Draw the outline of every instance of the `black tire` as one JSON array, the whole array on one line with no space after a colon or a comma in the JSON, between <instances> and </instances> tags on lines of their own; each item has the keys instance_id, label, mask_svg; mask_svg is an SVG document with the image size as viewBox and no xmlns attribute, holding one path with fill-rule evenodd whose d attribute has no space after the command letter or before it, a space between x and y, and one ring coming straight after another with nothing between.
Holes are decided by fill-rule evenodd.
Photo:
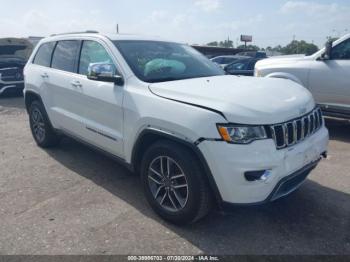
<instances>
[{"instance_id":1,"label":"black tire","mask_svg":"<svg viewBox=\"0 0 350 262\"><path fill-rule=\"evenodd\" d=\"M41 101L35 100L30 104L29 110L29 118L30 126L33 137L39 147L46 148L55 146L60 142L60 137L56 133L52 127L45 110L43 105L42 105Z\"/></svg>"},{"instance_id":2,"label":"black tire","mask_svg":"<svg viewBox=\"0 0 350 262\"><path fill-rule=\"evenodd\" d=\"M175 224L186 224L193 223L204 217L208 213L212 206L213 199L211 193L207 180L199 162L195 157L193 153L185 147L173 142L166 140L161 140L152 145L145 153L141 165L141 177L145 194L149 203L156 213L164 219ZM162 180L159 175L150 170L151 164L154 169L161 170L160 165L161 160L165 163L169 162L170 170L173 175L168 177L168 182L161 182L161 185L155 183L154 178L158 181ZM173 181L169 177L178 177L182 173L185 175ZM187 182L187 195L186 188L174 188L182 186ZM159 189L164 192L159 192L157 186L165 188ZM164 202L160 203L166 194ZM168 169L163 172L169 174ZM157 193L159 193L159 196L156 200ZM149 178L150 173L153 179ZM170 202L169 194L172 199ZM169 180L171 184L169 187Z\"/></svg>"}]
</instances>

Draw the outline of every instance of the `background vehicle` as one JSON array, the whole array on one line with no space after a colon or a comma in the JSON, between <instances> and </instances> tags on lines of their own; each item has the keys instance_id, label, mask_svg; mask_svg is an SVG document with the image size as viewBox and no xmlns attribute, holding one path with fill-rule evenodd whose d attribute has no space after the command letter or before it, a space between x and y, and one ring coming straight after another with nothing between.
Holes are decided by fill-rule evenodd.
<instances>
[{"instance_id":1,"label":"background vehicle","mask_svg":"<svg viewBox=\"0 0 350 262\"><path fill-rule=\"evenodd\" d=\"M188 45L144 37L128 35L103 35L89 32L57 35L43 40L39 43L25 68L25 99L31 130L36 143L42 147L56 146L62 134L66 134L112 156L131 169L140 174L146 198L154 210L163 218L175 223L193 222L205 216L215 201L220 204L247 204L273 201L290 193L299 187L327 150L328 132L323 123L321 111L317 108L310 93L294 82L276 79L240 78L227 75L209 60ZM280 86L286 87L281 92Z\"/></svg>"},{"instance_id":2,"label":"background vehicle","mask_svg":"<svg viewBox=\"0 0 350 262\"><path fill-rule=\"evenodd\" d=\"M23 76L23 69L31 53L33 48L32 44L28 41L24 39L9 38L0 39L0 95L6 93L12 93L21 94L24 87Z\"/></svg>"},{"instance_id":3,"label":"background vehicle","mask_svg":"<svg viewBox=\"0 0 350 262\"><path fill-rule=\"evenodd\" d=\"M257 61L262 60L258 58L241 58L223 68L229 74L234 75L238 75L253 76L254 74L254 68Z\"/></svg>"},{"instance_id":4,"label":"background vehicle","mask_svg":"<svg viewBox=\"0 0 350 262\"><path fill-rule=\"evenodd\" d=\"M241 52L237 53L237 55L242 56L246 56L254 58L261 58L259 59L267 58L267 56L266 52L262 51L244 51L246 52Z\"/></svg>"},{"instance_id":5,"label":"background vehicle","mask_svg":"<svg viewBox=\"0 0 350 262\"><path fill-rule=\"evenodd\" d=\"M236 60L246 58L245 56L231 55L229 56L220 56L210 59L213 62L217 64L221 67L223 68L229 64L230 64L236 61Z\"/></svg>"},{"instance_id":6,"label":"background vehicle","mask_svg":"<svg viewBox=\"0 0 350 262\"><path fill-rule=\"evenodd\" d=\"M311 91L316 101L321 107L326 115L339 117L350 118L350 79L349 75L350 71L350 33L331 44L327 44L325 48L310 56L281 57L271 58L258 62L255 67L255 75L258 76L268 77L289 79L302 85Z\"/></svg>"}]
</instances>

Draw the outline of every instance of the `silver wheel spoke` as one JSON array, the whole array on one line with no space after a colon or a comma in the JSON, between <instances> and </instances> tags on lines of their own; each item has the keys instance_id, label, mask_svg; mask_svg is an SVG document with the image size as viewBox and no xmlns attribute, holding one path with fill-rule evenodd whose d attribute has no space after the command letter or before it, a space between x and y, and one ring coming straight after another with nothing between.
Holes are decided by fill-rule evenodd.
<instances>
[{"instance_id":1,"label":"silver wheel spoke","mask_svg":"<svg viewBox=\"0 0 350 262\"><path fill-rule=\"evenodd\" d=\"M180 174L178 175L173 176L169 179L174 180L175 180L182 177L186 177L185 176L184 174Z\"/></svg>"},{"instance_id":2,"label":"silver wheel spoke","mask_svg":"<svg viewBox=\"0 0 350 262\"><path fill-rule=\"evenodd\" d=\"M168 193L167 191L166 191L160 202L161 206L162 205Z\"/></svg>"},{"instance_id":3,"label":"silver wheel spoke","mask_svg":"<svg viewBox=\"0 0 350 262\"><path fill-rule=\"evenodd\" d=\"M170 192L168 192L168 196L170 201L172 204L175 210L176 209L177 210L178 209L174 201L173 200L171 195Z\"/></svg>"},{"instance_id":4,"label":"silver wheel spoke","mask_svg":"<svg viewBox=\"0 0 350 262\"><path fill-rule=\"evenodd\" d=\"M163 184L162 183L151 176L150 175L147 177L155 183L159 185Z\"/></svg>"},{"instance_id":5,"label":"silver wheel spoke","mask_svg":"<svg viewBox=\"0 0 350 262\"><path fill-rule=\"evenodd\" d=\"M182 185L178 185L172 186L176 189L183 188L187 187L186 188L189 186L187 184L183 184Z\"/></svg>"},{"instance_id":6,"label":"silver wheel spoke","mask_svg":"<svg viewBox=\"0 0 350 262\"><path fill-rule=\"evenodd\" d=\"M180 205L182 207L184 207L184 200L182 199L181 198L177 193L176 190L171 191L173 192L177 201Z\"/></svg>"},{"instance_id":7,"label":"silver wheel spoke","mask_svg":"<svg viewBox=\"0 0 350 262\"><path fill-rule=\"evenodd\" d=\"M170 177L170 160L167 156L166 160L167 164L167 176Z\"/></svg>"},{"instance_id":8,"label":"silver wheel spoke","mask_svg":"<svg viewBox=\"0 0 350 262\"><path fill-rule=\"evenodd\" d=\"M152 168L148 169L153 173L160 177L160 178L164 178L162 177L164 176Z\"/></svg>"},{"instance_id":9,"label":"silver wheel spoke","mask_svg":"<svg viewBox=\"0 0 350 262\"><path fill-rule=\"evenodd\" d=\"M156 200L160 192L164 187L164 185L161 185L158 189L155 195Z\"/></svg>"},{"instance_id":10,"label":"silver wheel spoke","mask_svg":"<svg viewBox=\"0 0 350 262\"><path fill-rule=\"evenodd\" d=\"M164 177L164 172L163 161L163 157L161 157L160 159L160 163L161 173Z\"/></svg>"}]
</instances>

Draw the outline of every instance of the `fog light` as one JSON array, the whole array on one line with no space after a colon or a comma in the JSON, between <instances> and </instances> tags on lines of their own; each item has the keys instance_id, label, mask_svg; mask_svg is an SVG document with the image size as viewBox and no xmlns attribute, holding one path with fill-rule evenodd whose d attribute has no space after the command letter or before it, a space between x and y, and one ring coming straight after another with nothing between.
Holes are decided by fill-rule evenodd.
<instances>
[{"instance_id":1,"label":"fog light","mask_svg":"<svg viewBox=\"0 0 350 262\"><path fill-rule=\"evenodd\" d=\"M263 170L259 171L251 171L245 172L244 177L245 175L246 180L251 182L256 181L266 181L271 175L271 171L267 170Z\"/></svg>"}]
</instances>

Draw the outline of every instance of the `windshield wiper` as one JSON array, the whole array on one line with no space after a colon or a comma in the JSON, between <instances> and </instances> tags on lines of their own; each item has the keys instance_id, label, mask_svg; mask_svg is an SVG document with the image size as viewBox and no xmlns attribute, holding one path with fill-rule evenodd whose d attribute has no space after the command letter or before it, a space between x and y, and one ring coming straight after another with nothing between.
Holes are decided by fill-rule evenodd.
<instances>
[{"instance_id":1,"label":"windshield wiper","mask_svg":"<svg viewBox=\"0 0 350 262\"><path fill-rule=\"evenodd\" d=\"M166 77L165 78L161 78L149 79L145 81L152 83L165 82L171 81L182 80L182 78Z\"/></svg>"}]
</instances>

